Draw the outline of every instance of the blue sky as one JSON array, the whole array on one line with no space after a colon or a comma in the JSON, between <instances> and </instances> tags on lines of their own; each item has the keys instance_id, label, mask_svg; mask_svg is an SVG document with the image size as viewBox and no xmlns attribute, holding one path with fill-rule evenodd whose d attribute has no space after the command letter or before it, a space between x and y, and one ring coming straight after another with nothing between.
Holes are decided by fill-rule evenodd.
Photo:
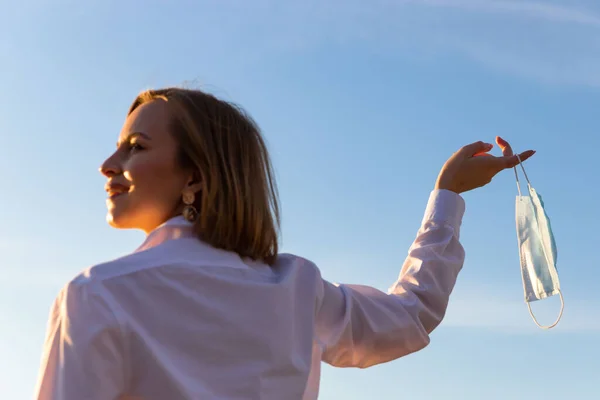
<instances>
[{"instance_id":1,"label":"blue sky","mask_svg":"<svg viewBox=\"0 0 600 400\"><path fill-rule=\"evenodd\" d=\"M283 250L315 260L328 280L368 284L386 290L394 281L419 225L429 193L443 161L462 145L503 135L518 152L532 147L539 152L525 164L534 187L544 196L559 247L558 267L566 303L563 321L552 331L540 331L530 319L523 297L514 220L515 182L511 170L499 175L489 187L465 194L467 210L461 235L468 255L444 322L432 336L432 345L417 354L367 370L323 369L321 399L413 398L486 399L584 399L598 393L597 378L600 367L600 300L596 295L600 276L598 196L598 165L593 153L600 145L597 116L600 105L600 6L591 1L394 1L390 0L278 1L123 1L81 2L60 0L0 1L0 176L4 187L0 210L0 389L3 399L30 399L35 382L49 305L61 286L83 268L130 252L144 239L141 232L111 230L105 223L103 179L96 169L112 149L130 102L141 89L179 84L203 88L244 106L261 125L275 161L283 207ZM533 306L543 322L551 322L559 306L557 298Z\"/></svg>"}]
</instances>

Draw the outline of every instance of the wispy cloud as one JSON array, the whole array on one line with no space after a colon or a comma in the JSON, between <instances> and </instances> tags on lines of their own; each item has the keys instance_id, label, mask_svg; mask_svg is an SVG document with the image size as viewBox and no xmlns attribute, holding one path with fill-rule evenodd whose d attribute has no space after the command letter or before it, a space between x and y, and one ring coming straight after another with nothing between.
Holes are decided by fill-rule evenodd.
<instances>
[{"instance_id":1,"label":"wispy cloud","mask_svg":"<svg viewBox=\"0 0 600 400\"><path fill-rule=\"evenodd\" d=\"M514 293L504 294L497 289L493 290L489 289L483 290L478 284L478 288L468 287L456 292L452 300L443 326L449 327L490 330L510 334L529 334L539 332L539 328L534 324L528 312L526 303L522 300L514 297ZM600 333L600 304L567 296L563 316L558 325L554 328L552 332L575 333ZM557 317L560 306L559 296L530 304L540 324L551 324Z\"/></svg>"},{"instance_id":2,"label":"wispy cloud","mask_svg":"<svg viewBox=\"0 0 600 400\"><path fill-rule=\"evenodd\" d=\"M589 11L584 11L570 7L558 5L554 5L549 2L506 1L484 0L416 0L412 3L430 6L446 8L456 8L475 11L491 13L508 13L523 17L532 17L538 19L544 19L556 22L571 23L590 25L600 27L600 17L590 13Z\"/></svg>"},{"instance_id":3,"label":"wispy cloud","mask_svg":"<svg viewBox=\"0 0 600 400\"><path fill-rule=\"evenodd\" d=\"M460 54L489 69L511 74L549 84L561 84L600 87L600 15L595 11L545 3L508 1L436 0L423 0L416 3L438 10L454 11L450 14L445 14L444 21L431 29L429 38L436 46L438 50ZM452 26L447 22L454 19L463 21L461 26Z\"/></svg>"},{"instance_id":4,"label":"wispy cloud","mask_svg":"<svg viewBox=\"0 0 600 400\"><path fill-rule=\"evenodd\" d=\"M449 55L454 58L461 57L485 68L547 84L600 86L600 2L589 0L560 1L479 0L312 0L282 2L277 0L222 0L218 2L202 0L188 4L186 15L192 16L188 22L185 16L178 18L178 26L184 27L193 22L197 33L193 40L207 40L215 57L234 57L236 64L263 63L265 56L278 56L335 46L352 46L360 52L362 48L405 57L426 58L430 61L443 64ZM102 2L91 6L69 0L60 0L60 13L72 13L74 19L85 10L85 15L103 12L108 15L114 14L115 1ZM57 1L39 0L28 5L12 5L20 15L35 13L41 17L56 9ZM219 29L218 40L214 40L215 26Z\"/></svg>"},{"instance_id":5,"label":"wispy cloud","mask_svg":"<svg viewBox=\"0 0 600 400\"><path fill-rule=\"evenodd\" d=\"M446 56L461 56L486 68L549 84L562 84L600 87L600 5L593 2L546 2L478 0L374 0L368 2L355 0L320 2L313 0L285 3L264 0L245 4L235 1L221 2L219 12L226 13L236 34L249 31L249 25L256 29L250 39L272 50L294 52L329 45L361 45L395 54L419 57L424 54L434 62L443 62ZM251 12L256 18L245 18Z\"/></svg>"}]
</instances>

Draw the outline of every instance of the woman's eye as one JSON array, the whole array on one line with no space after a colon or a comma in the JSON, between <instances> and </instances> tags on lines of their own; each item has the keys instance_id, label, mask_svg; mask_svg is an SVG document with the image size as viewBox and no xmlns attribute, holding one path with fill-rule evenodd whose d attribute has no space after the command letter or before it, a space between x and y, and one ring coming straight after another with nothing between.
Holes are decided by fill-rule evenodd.
<instances>
[{"instance_id":1,"label":"woman's eye","mask_svg":"<svg viewBox=\"0 0 600 400\"><path fill-rule=\"evenodd\" d=\"M130 147L130 151L139 151L145 149L140 144L136 143L131 143L129 147Z\"/></svg>"}]
</instances>

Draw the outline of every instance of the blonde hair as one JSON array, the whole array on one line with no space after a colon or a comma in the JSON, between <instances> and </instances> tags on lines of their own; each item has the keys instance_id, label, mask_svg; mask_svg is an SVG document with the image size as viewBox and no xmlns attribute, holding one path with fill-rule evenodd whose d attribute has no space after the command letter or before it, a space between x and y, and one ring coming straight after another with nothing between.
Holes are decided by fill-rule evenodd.
<instances>
[{"instance_id":1,"label":"blonde hair","mask_svg":"<svg viewBox=\"0 0 600 400\"><path fill-rule=\"evenodd\" d=\"M129 109L129 114L142 104L160 99L168 102L171 114L170 129L179 146L177 159L182 168L194 170L203 184L194 204L200 213L194 227L199 238L215 247L236 252L242 257L247 257L272 265L277 257L280 220L277 188L268 150L258 127L251 117L238 106L201 91L170 87L162 89L145 91L138 95Z\"/></svg>"}]
</instances>

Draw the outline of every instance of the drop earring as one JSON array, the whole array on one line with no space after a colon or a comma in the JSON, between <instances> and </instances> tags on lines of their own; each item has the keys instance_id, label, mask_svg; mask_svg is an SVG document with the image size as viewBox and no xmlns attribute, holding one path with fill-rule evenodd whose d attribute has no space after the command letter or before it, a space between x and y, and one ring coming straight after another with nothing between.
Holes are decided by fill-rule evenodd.
<instances>
[{"instance_id":1,"label":"drop earring","mask_svg":"<svg viewBox=\"0 0 600 400\"><path fill-rule=\"evenodd\" d=\"M182 214L187 221L191 222L195 222L198 217L198 212L196 208L195 208L193 204L195 200L195 196L193 192L187 192L187 191L183 193L183 200L184 206Z\"/></svg>"}]
</instances>

